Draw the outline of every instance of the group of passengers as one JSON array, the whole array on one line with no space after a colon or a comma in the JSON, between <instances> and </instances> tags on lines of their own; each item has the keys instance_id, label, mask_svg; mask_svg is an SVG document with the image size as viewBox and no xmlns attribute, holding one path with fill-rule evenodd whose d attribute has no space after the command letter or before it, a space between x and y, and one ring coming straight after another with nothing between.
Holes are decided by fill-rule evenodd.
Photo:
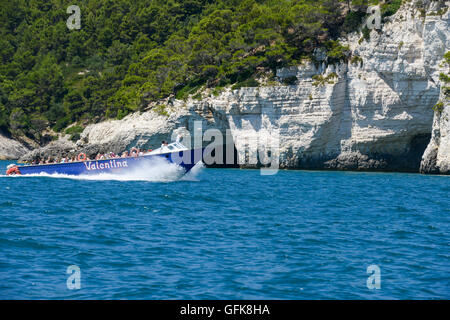
<instances>
[{"instance_id":1,"label":"group of passengers","mask_svg":"<svg viewBox=\"0 0 450 320\"><path fill-rule=\"evenodd\" d=\"M75 156L70 157L72 158L66 157L58 157L54 158L50 156L46 159L38 158L33 160L31 163L33 165L53 164L71 162L75 162L77 161Z\"/></svg>"},{"instance_id":2,"label":"group of passengers","mask_svg":"<svg viewBox=\"0 0 450 320\"><path fill-rule=\"evenodd\" d=\"M49 156L49 157L45 159L41 158L34 159L30 164L34 165L53 164L68 163L80 161L102 160L122 158L143 156L145 151L145 150L137 148L133 148L129 151L125 151L120 155L113 152L109 152L104 154L99 153L92 159L88 156L82 153L77 157L74 155L70 157L69 156L61 157L53 157ZM152 151L150 148L148 152ZM85 157L80 157L80 155L82 155Z\"/></svg>"},{"instance_id":3,"label":"group of passengers","mask_svg":"<svg viewBox=\"0 0 450 320\"><path fill-rule=\"evenodd\" d=\"M29 163L33 165L54 164L67 163L81 161L102 160L122 158L143 156L146 151L142 149L137 148L133 148L129 151L125 151L120 155L113 152L105 153L106 154L99 153L92 159L84 153L80 153L77 158L75 155L62 157L52 157L50 156L46 159L38 158ZM162 141L161 150L164 150L168 145L168 141ZM181 138L179 134L176 141L179 142ZM146 152L151 152L152 150L150 149Z\"/></svg>"},{"instance_id":4,"label":"group of passengers","mask_svg":"<svg viewBox=\"0 0 450 320\"><path fill-rule=\"evenodd\" d=\"M116 154L112 152L104 154L99 153L95 158L95 160L99 160L112 159L119 158L134 157L143 156L144 154L144 150L136 148L134 148L129 151L125 150L121 155ZM147 151L149 152L152 150L150 149Z\"/></svg>"}]
</instances>

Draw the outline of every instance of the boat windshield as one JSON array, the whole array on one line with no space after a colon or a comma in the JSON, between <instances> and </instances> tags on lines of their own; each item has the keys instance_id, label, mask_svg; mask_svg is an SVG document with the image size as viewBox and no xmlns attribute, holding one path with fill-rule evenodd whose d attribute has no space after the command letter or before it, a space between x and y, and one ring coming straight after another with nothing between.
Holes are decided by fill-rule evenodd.
<instances>
[{"instance_id":1,"label":"boat windshield","mask_svg":"<svg viewBox=\"0 0 450 320\"><path fill-rule=\"evenodd\" d=\"M148 153L149 154L155 154L171 152L182 151L188 150L187 149L184 145L179 142L175 142L168 145L154 150Z\"/></svg>"}]
</instances>

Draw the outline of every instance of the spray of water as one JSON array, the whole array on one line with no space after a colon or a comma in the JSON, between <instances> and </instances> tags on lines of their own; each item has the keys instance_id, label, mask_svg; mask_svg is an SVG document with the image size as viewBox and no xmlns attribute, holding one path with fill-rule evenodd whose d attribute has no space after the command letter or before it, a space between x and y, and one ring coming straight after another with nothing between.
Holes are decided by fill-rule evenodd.
<instances>
[{"instance_id":1,"label":"spray of water","mask_svg":"<svg viewBox=\"0 0 450 320\"><path fill-rule=\"evenodd\" d=\"M163 158L156 158L146 162L139 166L125 172L111 173L103 173L92 175L80 175L76 176L61 174L48 174L44 173L19 176L7 176L9 177L18 178L41 177L59 178L81 180L94 180L103 181L107 180L126 181L139 181L162 182L170 182L182 180L185 181L197 181L197 177L204 166L200 161L188 174L185 174L184 169L177 165L169 162ZM5 174L0 177L7 177Z\"/></svg>"},{"instance_id":2,"label":"spray of water","mask_svg":"<svg viewBox=\"0 0 450 320\"><path fill-rule=\"evenodd\" d=\"M198 181L201 173L205 167L205 165L200 161L185 175L181 178L181 180L186 181Z\"/></svg>"}]
</instances>

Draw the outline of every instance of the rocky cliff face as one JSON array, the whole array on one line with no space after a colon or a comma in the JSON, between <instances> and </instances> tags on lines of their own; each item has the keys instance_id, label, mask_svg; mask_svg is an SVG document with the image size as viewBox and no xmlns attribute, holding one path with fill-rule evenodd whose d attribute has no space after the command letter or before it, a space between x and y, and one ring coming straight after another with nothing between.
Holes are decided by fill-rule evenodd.
<instances>
[{"instance_id":1,"label":"rocky cliff face","mask_svg":"<svg viewBox=\"0 0 450 320\"><path fill-rule=\"evenodd\" d=\"M39 153L56 153L63 149L75 152L84 151L91 154L109 151L118 152L136 146L146 148L159 146L162 140L169 140L172 133L187 130L195 136L194 121L202 121L204 129L215 128L224 133L229 130L241 162L254 156L257 148L276 136L280 147L274 152L280 156L280 168L418 171L423 153L430 140L433 120L433 107L440 98L439 66L450 42L449 21L448 2L438 1L425 2L426 16L418 9L416 2L408 2L377 31L373 30L368 41L360 39L361 35L355 34L345 40L350 47L352 58L348 63L333 65L306 63L300 66L278 70L277 76L281 79L296 76L296 85L267 85L256 88L228 89L216 97L212 95L206 96L200 101L190 99L186 101L168 100L163 113L159 107L144 113L133 114L121 120L109 121L88 126L75 146L67 140L60 146L44 150L37 150L22 159L28 159ZM447 149L440 147L441 152L449 154Z\"/></svg>"},{"instance_id":2,"label":"rocky cliff face","mask_svg":"<svg viewBox=\"0 0 450 320\"><path fill-rule=\"evenodd\" d=\"M1 135L0 136L0 160L5 160L16 159L27 153L29 151L25 146L18 142L14 140Z\"/></svg>"},{"instance_id":3,"label":"rocky cliff face","mask_svg":"<svg viewBox=\"0 0 450 320\"><path fill-rule=\"evenodd\" d=\"M442 105L437 107L434 117L432 131L432 137L423 156L420 169L420 173L441 174L450 174L450 124L449 120L450 116L450 105L448 99L441 89L441 97L440 101ZM449 75L449 69L448 65L445 71Z\"/></svg>"},{"instance_id":4,"label":"rocky cliff face","mask_svg":"<svg viewBox=\"0 0 450 320\"><path fill-rule=\"evenodd\" d=\"M441 89L439 103L435 107L435 111L432 129L432 136L423 156L420 168L420 172L424 173L439 174L450 174L450 122L449 124L450 109L449 100L444 88L445 84L438 80ZM450 76L450 64L443 62L435 64L436 71ZM448 50L448 44L446 49Z\"/></svg>"},{"instance_id":5,"label":"rocky cliff face","mask_svg":"<svg viewBox=\"0 0 450 320\"><path fill-rule=\"evenodd\" d=\"M449 135L450 131L450 127L448 119L450 115L450 108L448 102L442 112L436 114L433 123L432 138L423 156L420 169L420 173L443 174L450 174L450 139Z\"/></svg>"}]
</instances>

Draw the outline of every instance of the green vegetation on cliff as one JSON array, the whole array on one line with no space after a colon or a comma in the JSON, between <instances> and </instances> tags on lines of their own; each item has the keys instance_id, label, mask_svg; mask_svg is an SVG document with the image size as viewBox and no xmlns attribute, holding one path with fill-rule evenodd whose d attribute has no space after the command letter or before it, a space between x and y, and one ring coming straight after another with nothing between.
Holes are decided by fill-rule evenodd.
<instances>
[{"instance_id":1,"label":"green vegetation on cliff","mask_svg":"<svg viewBox=\"0 0 450 320\"><path fill-rule=\"evenodd\" d=\"M331 63L345 59L347 48L335 40L340 36L357 29L364 19L367 1L361 0L163 0L88 0L75 2L63 0L24 0L10 1L2 0L0 10L0 132L20 136L26 136L42 144L52 137L43 134L46 128L66 132L76 139L80 131L80 126L65 130L73 122L83 124L110 118L121 118L134 111L142 109L150 102L172 95L183 98L204 86L220 88L234 84L234 88L257 83L254 79L260 74L274 74L276 68L297 64L304 58L314 59L314 49L324 48ZM81 30L69 30L65 24L69 14L65 10L74 3L81 8ZM382 7L383 15L387 16L396 11L401 0L383 1Z\"/></svg>"}]
</instances>

